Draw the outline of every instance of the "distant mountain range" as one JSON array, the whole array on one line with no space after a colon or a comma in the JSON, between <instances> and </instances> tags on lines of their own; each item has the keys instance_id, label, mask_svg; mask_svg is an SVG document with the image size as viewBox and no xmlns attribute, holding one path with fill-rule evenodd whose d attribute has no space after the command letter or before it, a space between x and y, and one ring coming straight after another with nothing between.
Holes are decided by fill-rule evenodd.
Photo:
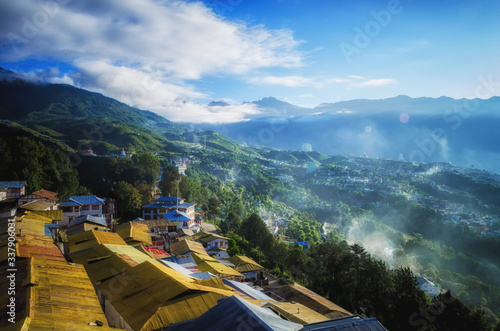
<instances>
[{"instance_id":1,"label":"distant mountain range","mask_svg":"<svg viewBox=\"0 0 500 331\"><path fill-rule=\"evenodd\" d=\"M239 146L235 141L247 146L255 145L284 150L315 151L327 154L349 154L388 158L416 162L450 162L462 166L473 166L495 172L500 172L500 98L467 100L444 97L436 98L413 98L402 96L380 100L369 100L363 99L333 103L324 103L312 108L301 107L270 97L253 102L261 111L244 122L225 124L193 124L185 125L172 122L152 112L131 107L111 98L68 85L35 83L26 80L14 73L0 68L0 130L33 136L65 149L77 150L90 146L98 155L118 152L123 148L134 151L175 151L183 153L193 144L202 143L215 150L252 152L252 148ZM209 105L225 107L227 103L219 100Z\"/></svg>"},{"instance_id":2,"label":"distant mountain range","mask_svg":"<svg viewBox=\"0 0 500 331\"><path fill-rule=\"evenodd\" d=\"M464 166L472 166L496 172L500 172L500 109L500 97L494 97L486 100L480 99L455 99L447 97L433 98L411 98L407 96L399 96L381 100L369 100L363 99L333 103L324 103L312 108L304 108L270 97L252 103L261 108L261 113L252 117L249 121L229 124L195 124L195 128L215 130L240 143L265 146L286 150L313 150L327 154L350 154L389 158L417 162L427 162L442 161Z\"/></svg>"},{"instance_id":3,"label":"distant mountain range","mask_svg":"<svg viewBox=\"0 0 500 331\"><path fill-rule=\"evenodd\" d=\"M91 149L98 155L108 155L121 152L122 147L135 153L144 151L157 152L174 152L185 153L193 144L202 143L216 150L227 151L241 150L241 146L214 131L203 132L186 125L174 123L155 113L135 108L108 97L69 85L57 84L43 84L29 81L13 72L0 69L0 133L30 136L66 150L81 151Z\"/></svg>"}]
</instances>

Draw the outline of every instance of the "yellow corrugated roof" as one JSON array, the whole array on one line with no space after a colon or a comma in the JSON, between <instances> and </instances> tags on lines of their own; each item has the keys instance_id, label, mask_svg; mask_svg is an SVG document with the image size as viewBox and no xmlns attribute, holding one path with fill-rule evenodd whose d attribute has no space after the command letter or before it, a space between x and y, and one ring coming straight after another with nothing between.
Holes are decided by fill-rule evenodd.
<instances>
[{"instance_id":1,"label":"yellow corrugated roof","mask_svg":"<svg viewBox=\"0 0 500 331\"><path fill-rule=\"evenodd\" d=\"M182 240L178 242L171 245L170 246L170 252L174 255L182 255L190 252L194 252L203 255L208 255L208 254L205 249L201 243L189 240Z\"/></svg>"},{"instance_id":2,"label":"yellow corrugated roof","mask_svg":"<svg viewBox=\"0 0 500 331\"><path fill-rule=\"evenodd\" d=\"M306 324L328 321L330 319L323 315L299 303L293 302L269 302L263 306L266 307L270 307L288 320L297 323L305 325Z\"/></svg>"},{"instance_id":3,"label":"yellow corrugated roof","mask_svg":"<svg viewBox=\"0 0 500 331\"><path fill-rule=\"evenodd\" d=\"M200 282L155 261L146 261L122 274L117 276L113 279L104 282L98 286L99 289L130 326L133 330L154 330L160 327L166 327L174 321L181 321L192 318L192 314L200 315L211 307L216 304L218 298L225 296L232 296L234 292L224 289L199 284ZM192 294L211 293L210 296L197 297Z\"/></svg>"},{"instance_id":4,"label":"yellow corrugated roof","mask_svg":"<svg viewBox=\"0 0 500 331\"><path fill-rule=\"evenodd\" d=\"M94 289L82 265L72 265L65 262L34 258L16 262L18 271L17 276L23 276L23 287L17 289L16 298L25 302L17 307L25 307L24 311L16 313L18 323L14 328L20 330L67 330L71 331L88 330L96 330L97 327L88 326L90 322L100 321L104 324L98 330L118 330L110 328L98 300ZM1 295L3 307L4 300L8 300L8 295Z\"/></svg>"},{"instance_id":5,"label":"yellow corrugated roof","mask_svg":"<svg viewBox=\"0 0 500 331\"><path fill-rule=\"evenodd\" d=\"M218 274L226 275L242 277L244 277L242 274L235 270L219 262L203 261L205 262L199 263L197 269L201 271L207 271L213 273L211 274L220 275Z\"/></svg>"},{"instance_id":6,"label":"yellow corrugated roof","mask_svg":"<svg viewBox=\"0 0 500 331\"><path fill-rule=\"evenodd\" d=\"M252 259L245 256L237 255L233 255L229 260L236 266L236 270L240 272L246 272L253 271L262 270L265 269L253 260Z\"/></svg>"},{"instance_id":7,"label":"yellow corrugated roof","mask_svg":"<svg viewBox=\"0 0 500 331\"><path fill-rule=\"evenodd\" d=\"M116 233L127 242L136 242L151 245L152 243L151 237L152 236L148 235L149 229L147 225L142 223L134 222L129 222L122 224L118 225Z\"/></svg>"},{"instance_id":8,"label":"yellow corrugated roof","mask_svg":"<svg viewBox=\"0 0 500 331\"><path fill-rule=\"evenodd\" d=\"M69 251L72 253L79 251L85 250L98 244L107 244L124 245L128 245L118 234L104 231L91 230L74 234L68 236Z\"/></svg>"},{"instance_id":9,"label":"yellow corrugated roof","mask_svg":"<svg viewBox=\"0 0 500 331\"><path fill-rule=\"evenodd\" d=\"M33 213L46 217L52 220L58 221L62 221L63 215L62 210L49 210L47 211L34 211Z\"/></svg>"},{"instance_id":10,"label":"yellow corrugated roof","mask_svg":"<svg viewBox=\"0 0 500 331\"><path fill-rule=\"evenodd\" d=\"M272 289L272 291L288 301L292 301L300 303L321 314L331 317L337 317L350 316L352 314L343 308L314 292L298 284L294 283L278 287Z\"/></svg>"},{"instance_id":11,"label":"yellow corrugated roof","mask_svg":"<svg viewBox=\"0 0 500 331\"><path fill-rule=\"evenodd\" d=\"M202 293L197 293L184 296L159 308L155 314L148 320L141 330L158 330L167 325L193 319L201 316L217 304L218 299L220 299L221 295L215 293L206 292Z\"/></svg>"},{"instance_id":12,"label":"yellow corrugated roof","mask_svg":"<svg viewBox=\"0 0 500 331\"><path fill-rule=\"evenodd\" d=\"M216 261L218 260L208 255L196 253L194 251L191 255L196 263L198 264L204 261L218 262Z\"/></svg>"},{"instance_id":13,"label":"yellow corrugated roof","mask_svg":"<svg viewBox=\"0 0 500 331\"><path fill-rule=\"evenodd\" d=\"M22 235L28 234L29 235L45 235L45 223L52 223L52 220L48 218L29 212L27 212L20 216L15 216L15 233L19 235L20 231ZM3 219L0 223L0 233L7 233L8 229L9 223L7 219Z\"/></svg>"},{"instance_id":14,"label":"yellow corrugated roof","mask_svg":"<svg viewBox=\"0 0 500 331\"><path fill-rule=\"evenodd\" d=\"M125 245L101 244L94 243L94 245L80 251L74 253L70 253L70 257L73 261L84 265L92 282L102 281L127 271L133 267L145 261L154 261L154 259L143 253L131 246Z\"/></svg>"},{"instance_id":15,"label":"yellow corrugated roof","mask_svg":"<svg viewBox=\"0 0 500 331\"><path fill-rule=\"evenodd\" d=\"M216 239L220 239L229 240L229 238L219 235L202 231L192 236L194 239L203 243L207 243L208 242Z\"/></svg>"}]
</instances>

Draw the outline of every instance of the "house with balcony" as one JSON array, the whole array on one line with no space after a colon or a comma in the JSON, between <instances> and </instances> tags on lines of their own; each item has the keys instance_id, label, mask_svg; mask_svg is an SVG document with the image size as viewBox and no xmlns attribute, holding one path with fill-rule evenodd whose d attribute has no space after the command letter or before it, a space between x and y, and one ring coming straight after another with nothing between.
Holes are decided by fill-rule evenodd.
<instances>
[{"instance_id":1,"label":"house with balcony","mask_svg":"<svg viewBox=\"0 0 500 331\"><path fill-rule=\"evenodd\" d=\"M142 219L146 220L163 219L164 215L176 210L187 215L187 216L194 224L195 216L195 203L186 203L185 200L186 199L174 197L160 197L150 204L142 207L143 213Z\"/></svg>"},{"instance_id":2,"label":"house with balcony","mask_svg":"<svg viewBox=\"0 0 500 331\"><path fill-rule=\"evenodd\" d=\"M63 217L61 222L61 226L66 227L75 218L82 216L89 215L95 217L101 217L105 218L108 224L108 226L112 219L112 213L109 212L114 210L113 201L100 198L94 195L86 195L82 196L72 196L68 199L63 201L59 204L59 208L63 210Z\"/></svg>"}]
</instances>

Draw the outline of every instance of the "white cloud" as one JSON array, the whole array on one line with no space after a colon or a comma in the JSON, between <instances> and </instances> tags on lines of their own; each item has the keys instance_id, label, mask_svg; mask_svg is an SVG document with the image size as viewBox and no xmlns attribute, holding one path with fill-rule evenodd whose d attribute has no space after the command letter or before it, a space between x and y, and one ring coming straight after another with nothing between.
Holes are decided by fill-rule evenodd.
<instances>
[{"instance_id":1,"label":"white cloud","mask_svg":"<svg viewBox=\"0 0 500 331\"><path fill-rule=\"evenodd\" d=\"M289 29L271 30L261 25L253 26L228 21L216 15L200 2L191 2L172 0L159 1L149 0L71 1L47 11L40 6L43 2L35 0L26 0L22 5L14 1L4 4L0 13L0 30L9 32L0 36L0 41L7 46L0 50L0 60L12 62L29 58L49 59L70 64L77 70L68 76L52 73L51 81L71 83L96 91L141 108L156 111L161 108L173 120L172 109L183 112L183 120L199 120L200 108L193 103L178 101L206 97L185 82L213 74L246 74L257 68L286 67L286 68L302 66L303 54L296 49L301 42L296 40ZM28 34L28 24L35 17L46 17ZM237 106L232 111L244 116L248 110ZM222 119L225 112L215 112L215 117ZM239 117L233 114L226 114L229 121Z\"/></svg>"},{"instance_id":2,"label":"white cloud","mask_svg":"<svg viewBox=\"0 0 500 331\"><path fill-rule=\"evenodd\" d=\"M349 75L344 78L337 77L331 78L326 80L327 83L334 84L345 84L347 88L353 88L374 87L383 87L390 84L397 84L397 80L389 78L377 79L368 79L362 76L354 75Z\"/></svg>"},{"instance_id":3,"label":"white cloud","mask_svg":"<svg viewBox=\"0 0 500 331\"><path fill-rule=\"evenodd\" d=\"M258 85L286 86L287 87L298 87L316 85L311 78L309 78L298 76L265 76L263 77L254 77L247 80L247 83Z\"/></svg>"}]
</instances>

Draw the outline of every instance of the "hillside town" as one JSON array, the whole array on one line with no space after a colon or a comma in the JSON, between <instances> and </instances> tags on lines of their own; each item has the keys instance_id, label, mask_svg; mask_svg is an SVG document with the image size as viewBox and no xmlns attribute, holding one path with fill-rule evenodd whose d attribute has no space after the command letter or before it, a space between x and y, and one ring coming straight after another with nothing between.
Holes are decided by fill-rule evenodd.
<instances>
[{"instance_id":1,"label":"hillside town","mask_svg":"<svg viewBox=\"0 0 500 331\"><path fill-rule=\"evenodd\" d=\"M365 318L354 314L300 285L277 280L257 262L246 256L228 254L228 238L221 235L213 224L207 222L196 212L195 205L178 197L160 196L141 208L143 217L119 224L116 220L116 209L114 200L93 195L77 195L61 201L57 193L42 189L31 193L25 181L0 181L1 269L1 324L5 330L135 330L359 330L386 330L375 318Z\"/></svg>"}]
</instances>

